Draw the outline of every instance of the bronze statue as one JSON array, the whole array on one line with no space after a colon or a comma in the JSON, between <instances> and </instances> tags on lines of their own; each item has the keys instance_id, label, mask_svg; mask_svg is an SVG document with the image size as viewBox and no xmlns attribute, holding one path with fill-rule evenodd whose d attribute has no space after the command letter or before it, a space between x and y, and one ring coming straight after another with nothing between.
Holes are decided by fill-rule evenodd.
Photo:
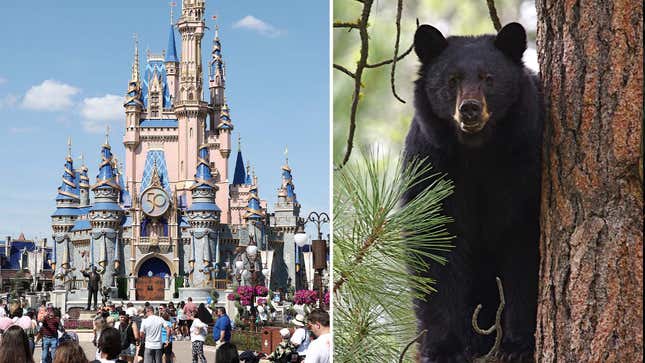
<instances>
[{"instance_id":1,"label":"bronze statue","mask_svg":"<svg viewBox=\"0 0 645 363\"><path fill-rule=\"evenodd\" d=\"M82 271L83 276L88 278L87 289L88 287L88 300L86 310L90 310L91 301L93 295L94 303L94 310L96 310L98 302L97 300L97 296L101 279L100 274L98 274L96 270L96 266L92 266L91 270L90 272Z\"/></svg>"}]
</instances>

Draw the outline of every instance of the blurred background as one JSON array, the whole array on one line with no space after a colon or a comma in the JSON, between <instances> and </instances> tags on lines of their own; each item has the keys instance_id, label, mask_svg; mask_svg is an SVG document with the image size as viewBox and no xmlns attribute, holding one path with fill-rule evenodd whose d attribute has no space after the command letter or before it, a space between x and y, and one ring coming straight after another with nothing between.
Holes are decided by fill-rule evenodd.
<instances>
[{"instance_id":1,"label":"blurred background","mask_svg":"<svg viewBox=\"0 0 645 363\"><path fill-rule=\"evenodd\" d=\"M356 130L351 160L359 156L360 148L378 146L381 150L397 154L401 150L413 113L413 83L416 79L419 63L413 50L409 55L397 63L395 82L397 93L406 103L402 103L395 99L391 91L390 80L391 64L377 68L368 68L363 72L361 97L358 108ZM458 0L454 1L434 0L404 0L401 21L400 55L412 45L417 18L420 24L430 24L439 29L445 36L491 34L496 33L490 18L486 0ZM368 65L393 58L396 35L396 14L397 2L393 0L376 0L373 5L369 22L369 50ZM338 165L344 156L347 143L350 109L354 84L353 79L334 68L333 73L333 157L334 165ZM537 72L538 68L535 41L537 20L534 0L496 0L495 4L502 26L510 22L520 22L527 31L529 44L523 60L527 66ZM344 28L334 28L333 33L333 61L354 73L360 54L360 38L357 30L348 31ZM350 22L360 18L363 3L349 0L334 0L333 22Z\"/></svg>"}]
</instances>

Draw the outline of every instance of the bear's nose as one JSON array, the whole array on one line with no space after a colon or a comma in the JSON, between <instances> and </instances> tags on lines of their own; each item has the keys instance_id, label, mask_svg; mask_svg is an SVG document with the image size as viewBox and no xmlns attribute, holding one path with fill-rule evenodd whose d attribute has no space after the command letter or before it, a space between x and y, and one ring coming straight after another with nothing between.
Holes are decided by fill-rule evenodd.
<instances>
[{"instance_id":1,"label":"bear's nose","mask_svg":"<svg viewBox=\"0 0 645 363\"><path fill-rule=\"evenodd\" d=\"M481 106L481 102L473 99L469 99L463 101L459 107L459 111L463 121L467 122L465 123L472 122L478 120L481 112L482 107Z\"/></svg>"}]
</instances>

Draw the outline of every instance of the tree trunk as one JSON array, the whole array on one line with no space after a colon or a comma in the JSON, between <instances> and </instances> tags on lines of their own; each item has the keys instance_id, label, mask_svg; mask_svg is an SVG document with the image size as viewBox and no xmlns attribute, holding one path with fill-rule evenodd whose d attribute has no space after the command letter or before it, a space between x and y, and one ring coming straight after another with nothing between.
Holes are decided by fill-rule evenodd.
<instances>
[{"instance_id":1,"label":"tree trunk","mask_svg":"<svg viewBox=\"0 0 645 363\"><path fill-rule=\"evenodd\" d=\"M641 362L643 358L643 232L643 184L639 175L643 113L643 34L642 1L591 1L537 0L538 26L538 49L546 104L542 183L540 261L540 284L536 336L536 362Z\"/></svg>"}]
</instances>

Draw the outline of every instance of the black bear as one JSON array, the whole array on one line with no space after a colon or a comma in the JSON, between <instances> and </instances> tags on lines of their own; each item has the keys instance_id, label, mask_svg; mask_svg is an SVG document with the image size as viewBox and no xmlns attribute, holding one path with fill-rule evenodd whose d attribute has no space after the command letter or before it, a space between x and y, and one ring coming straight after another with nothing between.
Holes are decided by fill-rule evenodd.
<instances>
[{"instance_id":1,"label":"black bear","mask_svg":"<svg viewBox=\"0 0 645 363\"><path fill-rule=\"evenodd\" d=\"M502 320L503 338L500 350L504 361L531 361L534 350L534 335L537 299L541 153L543 106L537 76L523 66L522 55L526 48L526 32L519 23L507 24L497 35L444 37L436 28L424 24L417 29L414 40L414 49L421 62L419 77L415 84L415 113L405 144L406 163L413 158L426 158L436 172L446 174L454 183L454 194L443 202L444 212L455 220L447 227L455 237L453 250L441 254L449 261L445 266L429 261L427 275L437 280L437 292L415 302L418 327L428 331L420 347L421 362L467 362L486 353L494 344L494 336L478 336L471 326L471 315L478 304L483 304L478 323L485 329L493 324L499 300L495 277L500 276L505 291L506 305ZM402 202L407 203L426 187L427 183L407 191Z\"/></svg>"}]
</instances>

